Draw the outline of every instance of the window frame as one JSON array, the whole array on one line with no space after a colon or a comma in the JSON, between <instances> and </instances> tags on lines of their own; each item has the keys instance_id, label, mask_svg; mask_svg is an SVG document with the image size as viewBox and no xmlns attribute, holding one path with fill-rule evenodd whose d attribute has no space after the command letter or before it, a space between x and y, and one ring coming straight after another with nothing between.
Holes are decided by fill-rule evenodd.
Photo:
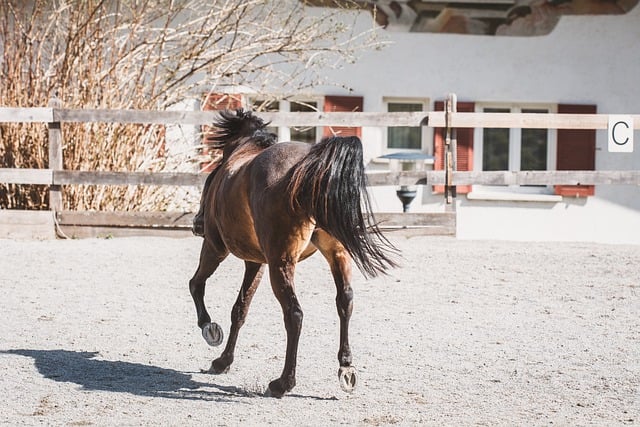
<instances>
[{"instance_id":1,"label":"window frame","mask_svg":"<svg viewBox=\"0 0 640 427\"><path fill-rule=\"evenodd\" d=\"M324 97L315 95L303 95L286 98L279 98L275 97L271 98L267 96L247 95L246 104L251 109L256 102L264 102L267 100L278 103L278 109L273 111L288 113L291 112L291 103L297 103L301 104L316 103L316 111L320 112L323 111L324 103ZM285 126L277 126L278 141L291 141L291 127ZM315 139L312 143L318 143L322 138L323 126L315 126Z\"/></svg>"},{"instance_id":2,"label":"window frame","mask_svg":"<svg viewBox=\"0 0 640 427\"><path fill-rule=\"evenodd\" d=\"M418 152L427 153L429 149L429 134L426 126L415 126L420 129L420 148L389 148L388 131L389 127L385 127L383 133L383 153L388 154L400 152ZM430 98L422 97L383 97L384 112L389 112L389 104L399 103L410 104L421 104L423 109L419 111L427 113L430 106Z\"/></svg>"},{"instance_id":3,"label":"window frame","mask_svg":"<svg viewBox=\"0 0 640 427\"><path fill-rule=\"evenodd\" d=\"M523 110L536 109L544 109L551 113L557 113L557 104L545 103L519 103L477 102L475 106L475 112L484 112L485 108L509 109L511 113L519 113ZM523 186L519 185L501 186L473 185L473 191L492 192L507 192L531 194L554 194L554 186L550 185L544 186ZM521 171L522 136L521 128L509 128L509 142L508 171ZM474 134L473 167L474 171L483 171L484 135L484 128L474 128ZM557 129L547 129L547 156L546 160L547 166L546 171L556 171L557 144Z\"/></svg>"}]
</instances>

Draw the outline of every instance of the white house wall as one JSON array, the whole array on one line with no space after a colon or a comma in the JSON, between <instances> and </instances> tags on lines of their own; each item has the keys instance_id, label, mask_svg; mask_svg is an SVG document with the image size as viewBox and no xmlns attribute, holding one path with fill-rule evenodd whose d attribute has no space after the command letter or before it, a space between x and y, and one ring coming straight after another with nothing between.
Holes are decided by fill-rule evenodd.
<instances>
[{"instance_id":1,"label":"white house wall","mask_svg":"<svg viewBox=\"0 0 640 427\"><path fill-rule=\"evenodd\" d=\"M560 104L596 104L600 113L639 114L640 108L640 6L623 16L564 16L550 35L537 37L504 37L386 32L382 35L393 43L382 51L368 52L356 63L336 72L329 72L333 79L351 88L351 92L334 87L318 88L322 93L334 95L356 95L364 97L364 111L385 111L384 97L411 97L430 98L432 107L435 99L444 99L449 92L456 93L459 101ZM480 239L555 240L640 243L640 188L633 186L597 186L595 196L584 199L567 198L555 203L472 201L461 195L458 202L458 237ZM596 142L596 170L627 170L640 168L640 143L633 154L608 153L605 131L598 131ZM362 134L368 160L383 154L383 130L365 127ZM431 187L425 187L411 206L412 211L442 210L442 197L431 195ZM380 210L397 211L401 208L391 187L374 189L375 203ZM362 30L372 27L371 15L363 12L358 22ZM426 142L428 152L432 147L431 139ZM640 132L635 132L636 141L640 141ZM371 168L381 168L379 164L371 164Z\"/></svg>"}]
</instances>

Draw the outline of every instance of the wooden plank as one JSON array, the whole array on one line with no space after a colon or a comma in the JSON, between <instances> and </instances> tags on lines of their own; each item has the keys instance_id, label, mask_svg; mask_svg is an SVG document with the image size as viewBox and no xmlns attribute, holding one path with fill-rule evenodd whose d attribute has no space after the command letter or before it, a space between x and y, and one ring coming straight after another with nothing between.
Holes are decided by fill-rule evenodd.
<instances>
[{"instance_id":1,"label":"wooden plank","mask_svg":"<svg viewBox=\"0 0 640 427\"><path fill-rule=\"evenodd\" d=\"M93 122L116 123L164 124L201 125L212 124L218 116L216 111L177 111L70 109L56 108L11 108L1 107L0 112L0 122L40 122L44 123L57 122ZM445 127L445 112L430 112L393 113L357 112L309 112L287 113L256 113L274 126L364 126L379 127L418 126L422 123L431 127ZM451 126L459 128L529 128L554 129L606 129L608 125L608 114L572 114L498 113L452 113ZM632 115L635 129L640 129L640 115Z\"/></svg>"},{"instance_id":2,"label":"wooden plank","mask_svg":"<svg viewBox=\"0 0 640 427\"><path fill-rule=\"evenodd\" d=\"M161 228L133 227L129 228L121 227L95 226L72 226L64 225L59 227L62 234L70 238L78 239L87 238L117 238L146 236L180 238L185 238L193 236L190 230L185 228ZM394 227L384 228L383 231L387 236L400 236L408 238L419 236L450 236L455 237L455 230L427 226L425 227Z\"/></svg>"},{"instance_id":3,"label":"wooden plank","mask_svg":"<svg viewBox=\"0 0 640 427\"><path fill-rule=\"evenodd\" d=\"M53 172L49 169L24 169L4 168L0 168L0 183L15 184L25 184L48 185L52 184L53 180Z\"/></svg>"},{"instance_id":4,"label":"wooden plank","mask_svg":"<svg viewBox=\"0 0 640 427\"><path fill-rule=\"evenodd\" d=\"M73 226L92 226L115 227L164 228L181 228L190 230L194 213L176 212L115 212L81 211L63 211L57 213L57 220L60 225Z\"/></svg>"},{"instance_id":5,"label":"wooden plank","mask_svg":"<svg viewBox=\"0 0 640 427\"><path fill-rule=\"evenodd\" d=\"M453 181L455 185L467 185L471 184L490 185L636 185L640 185L640 171L522 171L518 172L508 171L482 172L459 172L454 172Z\"/></svg>"},{"instance_id":6,"label":"wooden plank","mask_svg":"<svg viewBox=\"0 0 640 427\"><path fill-rule=\"evenodd\" d=\"M375 213L375 219L379 224L379 228L385 233L390 232L395 234L399 232L403 235L409 236L416 235L425 235L456 236L456 212L440 212L438 213Z\"/></svg>"},{"instance_id":7,"label":"wooden plank","mask_svg":"<svg viewBox=\"0 0 640 427\"><path fill-rule=\"evenodd\" d=\"M427 116L427 112L399 113L331 112L266 113L258 112L257 115L275 126L419 126L422 120ZM167 124L209 125L217 119L218 115L216 111L165 111L143 110L108 110L86 109L81 110L65 109L55 109L54 114L55 119L64 122L89 122L122 123Z\"/></svg>"},{"instance_id":8,"label":"wooden plank","mask_svg":"<svg viewBox=\"0 0 640 427\"><path fill-rule=\"evenodd\" d=\"M191 236L191 223L194 213L174 212L88 212L65 211L57 213L57 221L61 231L68 237L82 238L89 237L112 237L147 235L184 236ZM412 235L455 235L456 220L455 213L376 213L375 219L381 229L387 231L394 231L399 229L410 230Z\"/></svg>"},{"instance_id":9,"label":"wooden plank","mask_svg":"<svg viewBox=\"0 0 640 427\"><path fill-rule=\"evenodd\" d=\"M455 228L449 228L424 226L422 227L391 227L382 229L383 233L388 237L395 236L400 236L408 238L419 236L445 236L454 237L456 236L456 232Z\"/></svg>"},{"instance_id":10,"label":"wooden plank","mask_svg":"<svg viewBox=\"0 0 640 427\"><path fill-rule=\"evenodd\" d=\"M42 123L53 122L53 108L18 108L0 107L0 123Z\"/></svg>"},{"instance_id":11,"label":"wooden plank","mask_svg":"<svg viewBox=\"0 0 640 427\"><path fill-rule=\"evenodd\" d=\"M54 112L55 119L64 122L79 122L83 123L90 122L115 123L142 124L157 124L162 125L171 124L194 125L201 125L210 124L218 117L215 111L176 111L142 110L111 110L89 109L56 109Z\"/></svg>"},{"instance_id":12,"label":"wooden plank","mask_svg":"<svg viewBox=\"0 0 640 427\"><path fill-rule=\"evenodd\" d=\"M118 123L205 125L212 124L218 116L216 111L176 111L130 110L69 109L57 108L0 108L0 122L93 122ZM308 112L286 113L256 113L274 126L362 126L381 127L418 126L422 123L431 127L445 127L445 112L426 112L395 113L381 112ZM451 126L458 128L526 128L557 129L606 129L608 125L608 114L573 114L497 113L479 113L453 113L451 117ZM640 115L631 115L634 120L634 129L640 129Z\"/></svg>"},{"instance_id":13,"label":"wooden plank","mask_svg":"<svg viewBox=\"0 0 640 427\"><path fill-rule=\"evenodd\" d=\"M85 211L63 211L57 213L57 220L60 225L89 226L132 227L143 227L158 228L162 227L179 228L186 228L190 229L194 213L182 212L107 212ZM398 226L433 226L446 227L455 226L455 213L423 212L419 213L374 213L375 222L381 227Z\"/></svg>"},{"instance_id":14,"label":"wooden plank","mask_svg":"<svg viewBox=\"0 0 640 427\"><path fill-rule=\"evenodd\" d=\"M368 186L389 186L412 185L422 185L427 184L428 178L433 175L431 171L427 172L423 171L419 172L403 171L405 172L370 172L366 173ZM444 174L444 172L440 172L440 174Z\"/></svg>"},{"instance_id":15,"label":"wooden plank","mask_svg":"<svg viewBox=\"0 0 640 427\"><path fill-rule=\"evenodd\" d=\"M203 186L207 173L163 172L133 172L55 171L48 169L22 169L0 168L0 182L16 184L63 185L164 185L187 186ZM475 172L453 171L453 185L561 185L640 185L640 171L507 171ZM368 186L433 185L440 185L445 183L444 171L432 171L410 172L367 172Z\"/></svg>"},{"instance_id":16,"label":"wooden plank","mask_svg":"<svg viewBox=\"0 0 640 427\"><path fill-rule=\"evenodd\" d=\"M53 172L53 183L60 185L165 185L188 186L202 186L208 174L204 173L170 172L142 172L74 171L65 170ZM402 172L398 173L390 172L375 172L367 174L369 186L394 185L410 185L425 184L428 177L433 175L434 183L442 182L437 177L442 172Z\"/></svg>"},{"instance_id":17,"label":"wooden plank","mask_svg":"<svg viewBox=\"0 0 640 427\"><path fill-rule=\"evenodd\" d=\"M354 126L359 127L363 126L380 127L420 126L422 120L427 117L428 112L391 113L387 112L383 113L365 112L298 112L296 113L258 113L264 120L271 121L271 125L278 126Z\"/></svg>"},{"instance_id":18,"label":"wooden plank","mask_svg":"<svg viewBox=\"0 0 640 427\"><path fill-rule=\"evenodd\" d=\"M73 184L78 185L162 185L187 186L198 186L203 185L208 174L204 173L170 172L125 172L95 171L73 171L66 170L62 171L54 171L53 176L53 183L61 185L69 185Z\"/></svg>"},{"instance_id":19,"label":"wooden plank","mask_svg":"<svg viewBox=\"0 0 640 427\"><path fill-rule=\"evenodd\" d=\"M551 113L547 114L527 113L452 113L451 126L458 128L528 128L551 129L607 129L609 115L603 114L559 114ZM446 127L445 112L429 112L427 121L429 127ZM640 129L640 115L631 115L634 120L634 129Z\"/></svg>"},{"instance_id":20,"label":"wooden plank","mask_svg":"<svg viewBox=\"0 0 640 427\"><path fill-rule=\"evenodd\" d=\"M470 172L460 171L454 171L452 179L453 185L636 185L640 185L640 171L631 170L627 171L474 171ZM422 172L402 172L398 173L384 172L367 173L368 185L373 186L396 185L440 185L445 183L445 171L424 171Z\"/></svg>"},{"instance_id":21,"label":"wooden plank","mask_svg":"<svg viewBox=\"0 0 640 427\"><path fill-rule=\"evenodd\" d=\"M147 237L151 236L158 237L183 238L193 236L190 229L182 228L172 228L166 227L160 228L138 227L120 227L98 226L77 226L61 225L59 228L60 235L75 239L90 238L113 238L136 237Z\"/></svg>"},{"instance_id":22,"label":"wooden plank","mask_svg":"<svg viewBox=\"0 0 640 427\"><path fill-rule=\"evenodd\" d=\"M48 139L49 145L48 156L48 164L49 168L55 171L63 169L63 153L62 149L63 143L63 139L61 125L62 124L58 121L47 123L48 131ZM62 210L63 203L62 198L62 190L60 186L54 183L49 189L49 209L53 211L58 211ZM55 96L49 100L49 106L53 109L62 107L62 102Z\"/></svg>"},{"instance_id":23,"label":"wooden plank","mask_svg":"<svg viewBox=\"0 0 640 427\"><path fill-rule=\"evenodd\" d=\"M374 213L375 220L379 227L400 226L420 226L455 227L456 219L456 214L453 212L420 212L414 213L410 212L406 213L387 213L381 212L379 213Z\"/></svg>"},{"instance_id":24,"label":"wooden plank","mask_svg":"<svg viewBox=\"0 0 640 427\"><path fill-rule=\"evenodd\" d=\"M72 238L99 238L145 236L180 237L187 237L192 236L191 225L194 213L176 212L100 212L78 211L62 211L57 214L58 227L62 235Z\"/></svg>"}]
</instances>

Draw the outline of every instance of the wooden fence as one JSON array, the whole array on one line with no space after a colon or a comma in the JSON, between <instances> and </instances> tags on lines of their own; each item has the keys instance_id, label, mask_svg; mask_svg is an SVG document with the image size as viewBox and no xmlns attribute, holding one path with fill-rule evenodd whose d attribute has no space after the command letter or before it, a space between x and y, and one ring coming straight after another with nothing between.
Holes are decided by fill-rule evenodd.
<instances>
[{"instance_id":1,"label":"wooden fence","mask_svg":"<svg viewBox=\"0 0 640 427\"><path fill-rule=\"evenodd\" d=\"M455 235L455 186L474 184L497 185L584 185L611 184L640 185L640 171L534 171L466 172L456 171L455 158L455 128L460 127L587 129L607 129L608 115L596 114L457 113L455 96L450 96L444 112L387 113L336 113L314 112L286 113L258 113L274 126L348 126L367 127L427 126L445 128L445 171L377 172L367 173L370 186L431 185L445 185L445 213L412 213L396 214L376 213L376 217L385 227L406 228L418 228L421 234L442 234ZM201 186L207 174L167 172L108 172L63 170L63 141L62 124L66 122L93 122L171 125L210 125L216 117L216 113L209 111L165 111L64 109L55 98L47 108L0 108L0 122L47 123L49 138L49 169L12 169L0 168L0 183L49 185L51 216L59 234L81 237L100 235L117 235L138 234L140 230L152 230L159 234L175 231L189 232L192 215L179 212L119 212L75 212L62 210L61 185L150 185ZM16 215L5 211L10 228L23 224ZM640 129L640 115L633 116L635 129ZM40 212L38 221L42 221Z\"/></svg>"}]
</instances>

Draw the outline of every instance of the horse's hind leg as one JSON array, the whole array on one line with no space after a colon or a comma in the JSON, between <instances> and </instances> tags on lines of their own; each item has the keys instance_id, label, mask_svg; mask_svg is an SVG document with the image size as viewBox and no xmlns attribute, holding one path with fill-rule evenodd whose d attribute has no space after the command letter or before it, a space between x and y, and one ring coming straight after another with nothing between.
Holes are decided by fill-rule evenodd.
<instances>
[{"instance_id":1,"label":"horse's hind leg","mask_svg":"<svg viewBox=\"0 0 640 427\"><path fill-rule=\"evenodd\" d=\"M217 249L216 246L205 239L201 249L199 266L195 274L189 282L189 289L195 304L197 319L197 324L201 328L203 337L210 346L217 346L221 344L223 339L223 331L217 323L212 323L204 302L204 298L206 281L215 271L228 254L227 249Z\"/></svg>"},{"instance_id":2,"label":"horse's hind leg","mask_svg":"<svg viewBox=\"0 0 640 427\"><path fill-rule=\"evenodd\" d=\"M231 324L230 331L226 346L220 357L213 361L209 372L218 374L227 372L234 359L234 353L239 331L245 321L251 301L259 284L264 271L264 264L262 264L245 261L245 272L242 285L231 313Z\"/></svg>"},{"instance_id":3,"label":"horse's hind leg","mask_svg":"<svg viewBox=\"0 0 640 427\"><path fill-rule=\"evenodd\" d=\"M338 373L340 385L345 392L352 392L356 385L356 371L352 364L352 355L349 343L349 324L353 308L353 291L351 285L352 267L352 259L342 244L322 230L317 230L314 234L312 241L329 263L332 274L336 287L336 306L340 321L340 340L338 358L340 367Z\"/></svg>"}]
</instances>

